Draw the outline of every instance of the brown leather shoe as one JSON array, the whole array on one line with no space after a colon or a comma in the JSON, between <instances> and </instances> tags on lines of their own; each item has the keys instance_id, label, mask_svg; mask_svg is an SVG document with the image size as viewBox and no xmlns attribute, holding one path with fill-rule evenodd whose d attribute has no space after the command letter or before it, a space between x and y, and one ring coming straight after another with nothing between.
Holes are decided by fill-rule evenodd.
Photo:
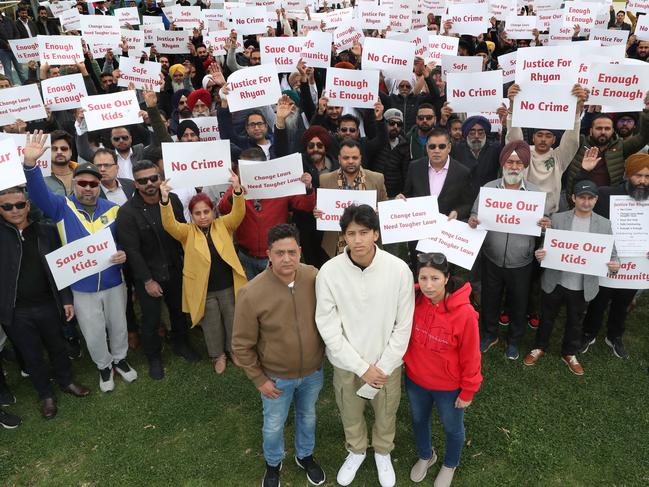
<instances>
[{"instance_id":1,"label":"brown leather shoe","mask_svg":"<svg viewBox=\"0 0 649 487\"><path fill-rule=\"evenodd\" d=\"M575 355L565 355L561 358L567 365L571 372L576 375L580 376L584 375L584 370L577 360Z\"/></svg>"},{"instance_id":2,"label":"brown leather shoe","mask_svg":"<svg viewBox=\"0 0 649 487\"><path fill-rule=\"evenodd\" d=\"M85 397L90 394L90 390L85 386L73 383L71 383L67 386L61 388L63 392L70 394L76 397Z\"/></svg>"},{"instance_id":3,"label":"brown leather shoe","mask_svg":"<svg viewBox=\"0 0 649 487\"><path fill-rule=\"evenodd\" d=\"M223 374L226 368L227 360L227 358L225 354L223 354L213 360L214 371L218 374Z\"/></svg>"},{"instance_id":4,"label":"brown leather shoe","mask_svg":"<svg viewBox=\"0 0 649 487\"><path fill-rule=\"evenodd\" d=\"M531 352L524 357L523 362L524 365L529 366L535 365L538 360L545 355L544 351L540 349L533 349Z\"/></svg>"},{"instance_id":5,"label":"brown leather shoe","mask_svg":"<svg viewBox=\"0 0 649 487\"><path fill-rule=\"evenodd\" d=\"M128 347L133 350L139 347L140 340L139 338L139 334L136 332L128 332Z\"/></svg>"},{"instance_id":6,"label":"brown leather shoe","mask_svg":"<svg viewBox=\"0 0 649 487\"><path fill-rule=\"evenodd\" d=\"M43 417L48 420L53 418L57 415L58 409L54 398L47 398L41 401L41 412Z\"/></svg>"}]
</instances>

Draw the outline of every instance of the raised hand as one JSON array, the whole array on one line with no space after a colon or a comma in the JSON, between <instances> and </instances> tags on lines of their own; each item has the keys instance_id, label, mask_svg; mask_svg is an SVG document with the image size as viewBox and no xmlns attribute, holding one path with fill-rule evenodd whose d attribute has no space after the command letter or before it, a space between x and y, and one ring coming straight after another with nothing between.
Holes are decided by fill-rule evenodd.
<instances>
[{"instance_id":1,"label":"raised hand","mask_svg":"<svg viewBox=\"0 0 649 487\"><path fill-rule=\"evenodd\" d=\"M243 188L242 187L240 183L240 180L237 174L231 169L229 169L231 177L230 175L229 181L232 186L233 190L233 192L239 194L241 193Z\"/></svg>"},{"instance_id":2,"label":"raised hand","mask_svg":"<svg viewBox=\"0 0 649 487\"><path fill-rule=\"evenodd\" d=\"M32 134L26 133L26 140L24 150L24 165L28 167L33 167L38 159L50 146L46 146L47 136L42 130L37 130Z\"/></svg>"},{"instance_id":3,"label":"raised hand","mask_svg":"<svg viewBox=\"0 0 649 487\"><path fill-rule=\"evenodd\" d=\"M162 203L166 204L168 202L169 198L169 194L173 189L169 183L170 183L170 179L165 179L161 184L159 190L160 188L161 199Z\"/></svg>"},{"instance_id":4,"label":"raised hand","mask_svg":"<svg viewBox=\"0 0 649 487\"><path fill-rule=\"evenodd\" d=\"M597 165L601 159L599 156L599 151L597 147L591 147L586 150L583 157L582 162L582 169L589 172L593 170Z\"/></svg>"}]
</instances>

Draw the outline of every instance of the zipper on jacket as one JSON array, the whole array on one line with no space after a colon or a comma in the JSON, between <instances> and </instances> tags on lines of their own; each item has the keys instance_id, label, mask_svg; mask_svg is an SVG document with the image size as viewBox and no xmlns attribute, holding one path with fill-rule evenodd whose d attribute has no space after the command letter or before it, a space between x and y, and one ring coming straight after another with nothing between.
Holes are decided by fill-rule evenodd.
<instances>
[{"instance_id":1,"label":"zipper on jacket","mask_svg":"<svg viewBox=\"0 0 649 487\"><path fill-rule=\"evenodd\" d=\"M15 308L17 297L17 287L19 279L20 271L20 267L22 260L23 250L21 240L22 236L19 230L14 227L16 233L18 238L19 247L20 247L18 263L18 270L15 281L13 303L12 308L16 309Z\"/></svg>"},{"instance_id":2,"label":"zipper on jacket","mask_svg":"<svg viewBox=\"0 0 649 487\"><path fill-rule=\"evenodd\" d=\"M295 288L294 290L295 282L294 286L290 288L293 304L295 320L295 324L298 340L298 344L300 353L300 357L299 378L302 378L303 374L303 354L304 356L300 331L297 311L297 307L295 297ZM297 274L296 279L297 281Z\"/></svg>"}]
</instances>

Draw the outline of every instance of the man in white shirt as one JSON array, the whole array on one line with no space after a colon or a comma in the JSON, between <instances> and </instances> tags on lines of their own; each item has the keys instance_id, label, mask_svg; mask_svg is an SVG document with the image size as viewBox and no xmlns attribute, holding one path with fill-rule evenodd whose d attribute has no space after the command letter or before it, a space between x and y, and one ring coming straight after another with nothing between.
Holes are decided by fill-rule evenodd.
<instances>
[{"instance_id":1,"label":"man in white shirt","mask_svg":"<svg viewBox=\"0 0 649 487\"><path fill-rule=\"evenodd\" d=\"M102 176L100 183L100 197L103 197L121 206L132 198L135 189L132 179L118 178L118 168L117 157L115 153L103 148L99 148L95 153L92 161L99 170Z\"/></svg>"},{"instance_id":2,"label":"man in white shirt","mask_svg":"<svg viewBox=\"0 0 649 487\"><path fill-rule=\"evenodd\" d=\"M352 482L358 469L365 459L368 440L364 411L368 398L376 416L372 434L372 443L381 487L394 487L396 479L390 456L394 446L396 418L400 397L402 358L409 342L414 308L414 291L412 274L405 262L378 248L375 243L379 237L379 219L374 209L367 205L353 205L345 209L340 224L347 246L344 251L324 264L316 278L316 324L325 343L327 356L334 368L333 386L345 433L348 455L337 476L337 484L345 486Z\"/></svg>"}]
</instances>

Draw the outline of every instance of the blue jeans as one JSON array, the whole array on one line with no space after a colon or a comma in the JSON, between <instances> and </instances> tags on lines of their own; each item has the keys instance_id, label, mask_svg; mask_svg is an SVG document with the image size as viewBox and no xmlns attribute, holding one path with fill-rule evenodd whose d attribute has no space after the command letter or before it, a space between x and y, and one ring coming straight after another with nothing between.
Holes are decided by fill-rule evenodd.
<instances>
[{"instance_id":1,"label":"blue jeans","mask_svg":"<svg viewBox=\"0 0 649 487\"><path fill-rule=\"evenodd\" d=\"M18 85L18 80L22 84L24 84L26 80L26 76L22 68L15 57L11 49L0 49L0 62L3 66L4 71L6 76L11 80L14 85ZM12 63L15 67L15 69L18 76L17 80L12 74Z\"/></svg>"},{"instance_id":2,"label":"blue jeans","mask_svg":"<svg viewBox=\"0 0 649 487\"><path fill-rule=\"evenodd\" d=\"M464 422L464 408L455 408L454 404L461 390L447 391L437 391L429 390L418 385L406 376L406 388L409 399L418 457L422 459L430 459L432 455L432 445L431 416L433 404L435 404L446 435L446 448L444 460L444 465L453 468L459 465L462 450L465 438Z\"/></svg>"},{"instance_id":3,"label":"blue jeans","mask_svg":"<svg viewBox=\"0 0 649 487\"><path fill-rule=\"evenodd\" d=\"M268 259L255 257L248 255L240 250L239 249L238 256L240 261L246 273L246 276L249 281L251 280L266 269L268 265Z\"/></svg>"},{"instance_id":4,"label":"blue jeans","mask_svg":"<svg viewBox=\"0 0 649 487\"><path fill-rule=\"evenodd\" d=\"M264 457L268 465L275 466L280 464L284 456L284 427L291 404L294 403L295 419L295 453L298 458L303 458L312 454L315 446L316 418L316 411L315 407L319 393L323 385L323 368L308 376L297 379L290 379L272 378L276 388L282 391L281 395L276 399L269 399L261 395L263 406L263 425L262 429Z\"/></svg>"}]
</instances>

